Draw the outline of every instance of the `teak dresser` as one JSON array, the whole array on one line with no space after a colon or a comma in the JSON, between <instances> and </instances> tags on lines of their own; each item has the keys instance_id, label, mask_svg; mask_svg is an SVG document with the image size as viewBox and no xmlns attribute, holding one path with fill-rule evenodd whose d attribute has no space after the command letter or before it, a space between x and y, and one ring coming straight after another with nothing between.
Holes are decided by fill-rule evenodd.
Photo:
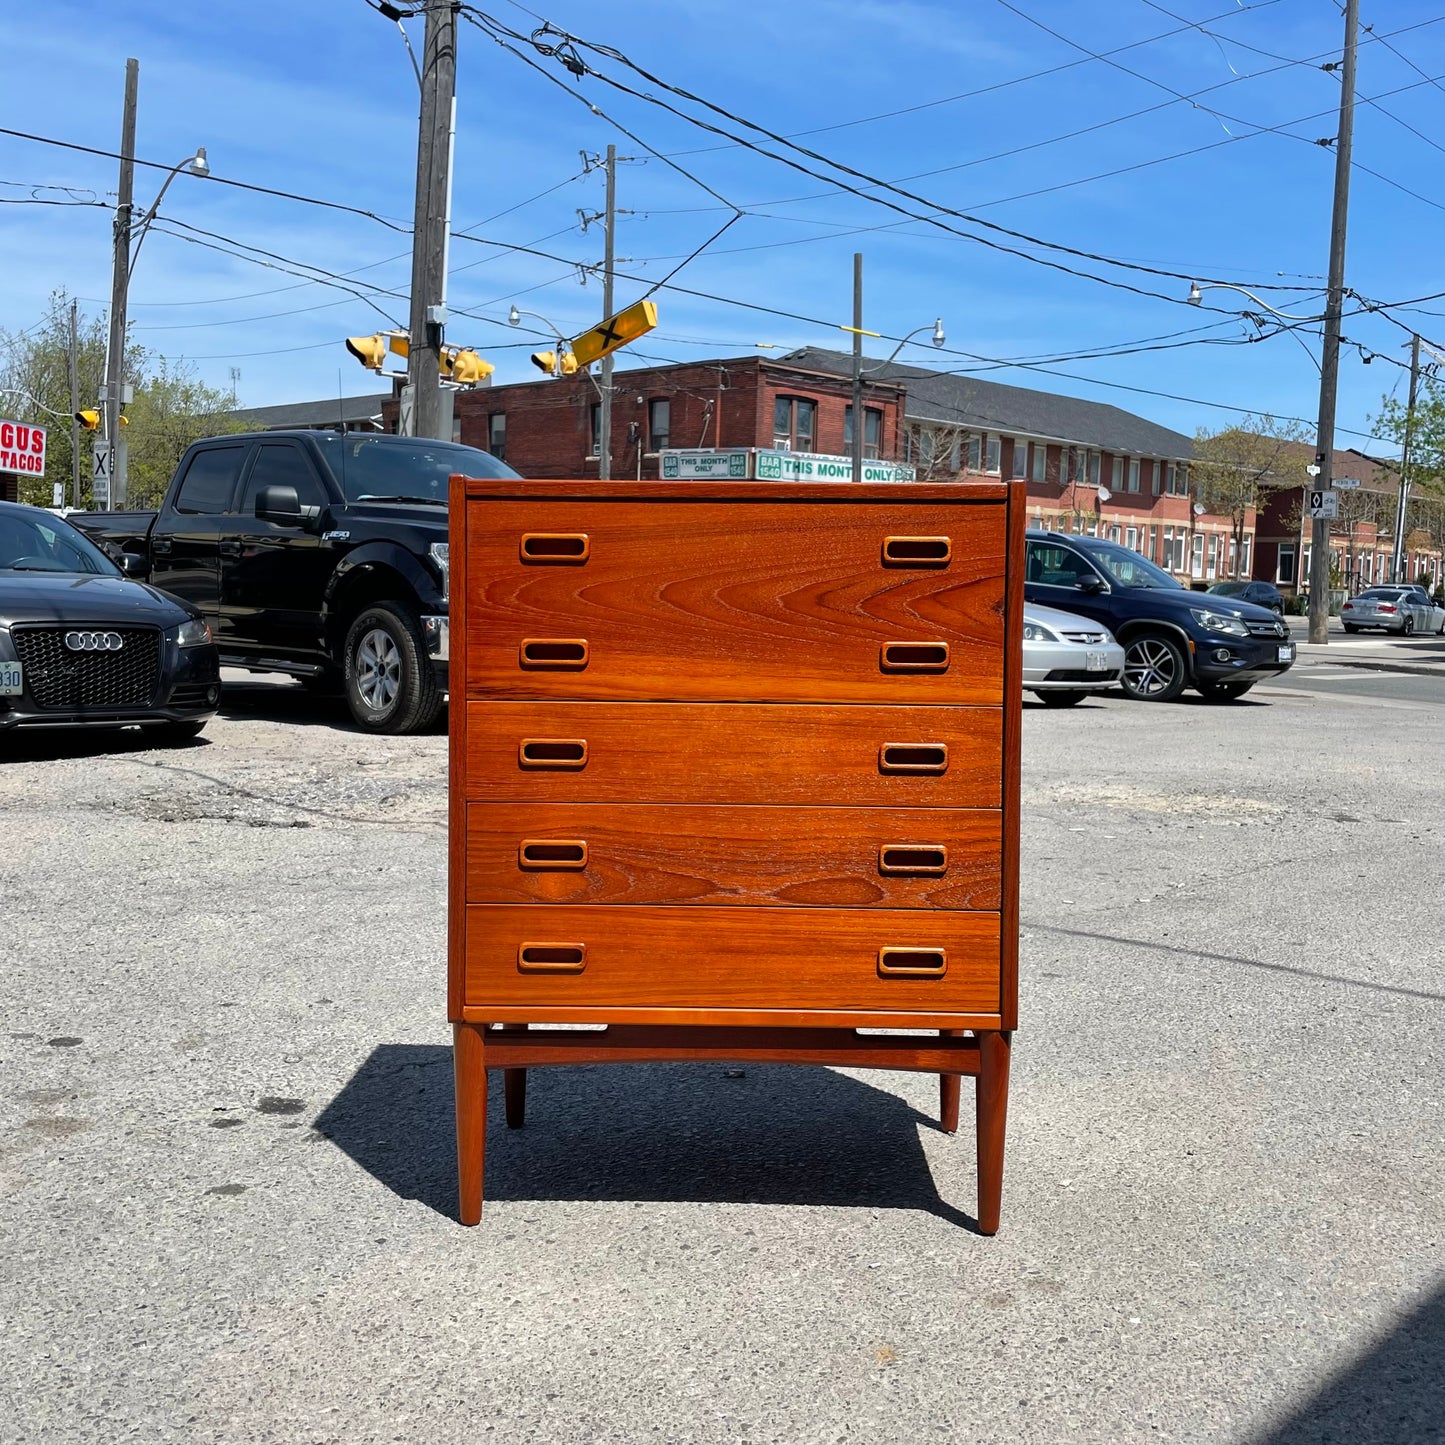
<instances>
[{"instance_id":1,"label":"teak dresser","mask_svg":"<svg viewBox=\"0 0 1445 1445\"><path fill-rule=\"evenodd\" d=\"M481 1217L488 1068L503 1068L507 1124L522 1124L527 1067L660 1060L770 1061L937 1072L943 1129L957 1129L960 1075L977 1075L978 1228L992 1234L999 1223L1011 1031L1016 1027L1020 685L1024 503L1022 484L872 484L481 481L452 478L451 607L449 1019L453 1020L461 1222Z\"/></svg>"}]
</instances>

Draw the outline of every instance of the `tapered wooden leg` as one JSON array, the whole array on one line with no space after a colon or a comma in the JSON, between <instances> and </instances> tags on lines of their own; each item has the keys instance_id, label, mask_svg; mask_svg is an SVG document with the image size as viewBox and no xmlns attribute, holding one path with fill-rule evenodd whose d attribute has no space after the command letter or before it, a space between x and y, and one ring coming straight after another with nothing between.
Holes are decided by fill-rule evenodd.
<instances>
[{"instance_id":1,"label":"tapered wooden leg","mask_svg":"<svg viewBox=\"0 0 1445 1445\"><path fill-rule=\"evenodd\" d=\"M505 1116L507 1127L514 1129L523 1127L525 1118L527 1070L523 1068L508 1068L503 1070L504 1082ZM503 1024L503 1032L526 1032L527 1024Z\"/></svg>"},{"instance_id":2,"label":"tapered wooden leg","mask_svg":"<svg viewBox=\"0 0 1445 1445\"><path fill-rule=\"evenodd\" d=\"M487 1108L484 1029L481 1025L459 1022L454 1024L454 1053L459 1203L459 1220L464 1225L476 1225L481 1221Z\"/></svg>"},{"instance_id":3,"label":"tapered wooden leg","mask_svg":"<svg viewBox=\"0 0 1445 1445\"><path fill-rule=\"evenodd\" d=\"M944 1132L953 1133L957 1131L959 1118L961 1087L961 1076L957 1074L940 1074L940 1127ZM959 1037L963 1030L940 1030L940 1037Z\"/></svg>"},{"instance_id":4,"label":"tapered wooden leg","mask_svg":"<svg viewBox=\"0 0 1445 1445\"><path fill-rule=\"evenodd\" d=\"M978 1201L978 1223L982 1233L991 1235L997 1232L1000 1218L1011 1041L1011 1033L995 1031L979 1031L980 1065L976 1094Z\"/></svg>"}]
</instances>

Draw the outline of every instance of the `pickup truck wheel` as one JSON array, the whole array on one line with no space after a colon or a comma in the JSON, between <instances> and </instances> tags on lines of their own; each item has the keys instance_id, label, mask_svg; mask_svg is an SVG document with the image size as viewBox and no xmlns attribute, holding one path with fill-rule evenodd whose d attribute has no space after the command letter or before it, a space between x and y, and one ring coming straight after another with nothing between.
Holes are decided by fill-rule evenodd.
<instances>
[{"instance_id":1,"label":"pickup truck wheel","mask_svg":"<svg viewBox=\"0 0 1445 1445\"><path fill-rule=\"evenodd\" d=\"M1125 645L1125 665L1121 684L1126 694L1133 699L1155 702L1170 702L1180 695L1189 680L1188 667L1183 649L1172 637L1159 633L1146 633L1132 639Z\"/></svg>"},{"instance_id":2,"label":"pickup truck wheel","mask_svg":"<svg viewBox=\"0 0 1445 1445\"><path fill-rule=\"evenodd\" d=\"M354 719L364 729L375 733L396 734L415 732L429 725L437 716L444 701L425 653L425 643L420 624L403 603L384 602L368 606L356 617L347 633L344 662L344 691Z\"/></svg>"}]
</instances>

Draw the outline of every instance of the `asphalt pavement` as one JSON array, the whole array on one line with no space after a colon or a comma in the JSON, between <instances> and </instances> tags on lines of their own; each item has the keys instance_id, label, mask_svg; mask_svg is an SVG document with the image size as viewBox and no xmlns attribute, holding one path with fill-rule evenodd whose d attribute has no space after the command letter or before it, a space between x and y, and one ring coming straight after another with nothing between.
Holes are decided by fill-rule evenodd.
<instances>
[{"instance_id":1,"label":"asphalt pavement","mask_svg":"<svg viewBox=\"0 0 1445 1445\"><path fill-rule=\"evenodd\" d=\"M1001 1233L977 1235L972 1134L937 1131L937 1081L908 1075L677 1065L538 1072L524 1130L509 1134L494 1109L483 1226L455 1223L449 1033L445 1020L446 738L370 739L292 685L239 684L201 743L168 751L82 735L0 739L0 976L5 979L0 1098L0 1441L40 1445L110 1442L785 1442L908 1445L917 1441L1437 1445L1445 1428L1445 993L1440 942L1445 820L1439 701L1428 678L1395 677L1426 696L1329 695L1337 652L1230 706L1133 704L1116 695L1063 712L1025 705L1021 989Z\"/></svg>"}]
</instances>

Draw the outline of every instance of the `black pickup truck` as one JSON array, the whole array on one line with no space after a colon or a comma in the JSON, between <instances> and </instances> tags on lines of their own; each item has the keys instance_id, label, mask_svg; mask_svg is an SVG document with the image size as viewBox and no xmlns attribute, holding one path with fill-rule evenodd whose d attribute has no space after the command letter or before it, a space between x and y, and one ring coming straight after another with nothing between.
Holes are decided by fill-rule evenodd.
<instances>
[{"instance_id":1,"label":"black pickup truck","mask_svg":"<svg viewBox=\"0 0 1445 1445\"><path fill-rule=\"evenodd\" d=\"M234 435L196 442L183 456L159 511L76 513L69 519L121 556L125 570L193 604L210 622L223 664L261 672L286 672L317 688L342 688L358 725L373 732L404 733L426 728L439 713L446 689L449 656L447 478L456 473L510 479L518 475L485 451L444 442L377 434L300 431Z\"/></svg>"}]
</instances>

